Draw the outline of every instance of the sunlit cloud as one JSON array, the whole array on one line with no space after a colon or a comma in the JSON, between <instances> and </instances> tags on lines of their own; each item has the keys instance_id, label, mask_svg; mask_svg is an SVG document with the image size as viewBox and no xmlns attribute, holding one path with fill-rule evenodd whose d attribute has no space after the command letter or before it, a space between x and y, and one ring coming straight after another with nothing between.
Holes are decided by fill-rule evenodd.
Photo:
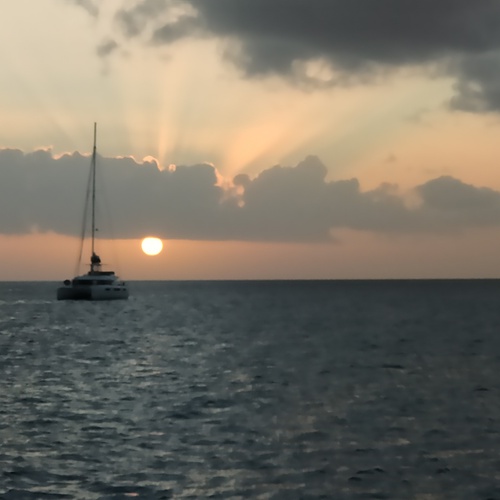
<instances>
[{"instance_id":1,"label":"sunlit cloud","mask_svg":"<svg viewBox=\"0 0 500 500\"><path fill-rule=\"evenodd\" d=\"M169 239L309 242L328 241L333 229L350 229L390 234L420 233L500 226L500 192L490 188L473 186L450 176L441 176L414 187L410 194L418 199L418 203L408 203L406 192L393 183L383 183L375 189L363 191L357 179L327 181L328 168L317 158L310 156L293 167L271 166L253 177L241 173L232 179L223 176L212 164L202 164L162 169L153 157L139 164L132 157L112 158L99 157L100 193L106 195L106 206L112 206L116 216L113 221L114 236L120 238L138 238L148 232ZM26 234L34 231L73 235L78 234L83 200L89 157L76 153L55 157L47 149L25 154L21 150L0 150L0 170L4 173L0 192L0 232L7 234ZM102 237L111 236L104 223L99 228ZM101 201L97 210L104 214L104 206Z\"/></svg>"},{"instance_id":2,"label":"sunlit cloud","mask_svg":"<svg viewBox=\"0 0 500 500\"><path fill-rule=\"evenodd\" d=\"M499 7L496 1L474 2L459 0L404 2L400 0L307 2L286 0L286 6L266 0L54 0L41 2L18 0L6 4L0 22L1 93L2 125L0 129L0 205L4 214L0 227L13 253L14 242L51 238L66 246L78 236L92 140L92 123L98 122L99 169L113 217L113 227L122 247L135 246L141 259L139 239L151 233L181 245L185 254L200 256L188 245L217 240L246 256L245 244L277 256L276 244L285 246L304 266L321 244L326 254L340 242L351 249L348 255L369 256L368 240L382 262L392 251L391 245L377 245L378 239L398 240L395 246L417 257L408 241L428 243L427 259L432 257L432 248L454 250L449 241L455 237L465 249L469 235L479 235L489 242L497 227L497 195L500 191L498 125L499 95L496 91L500 65ZM263 253L252 262L270 270ZM172 253L162 252L161 266L168 267ZM101 234L105 240L112 234L102 220Z\"/></svg>"}]
</instances>

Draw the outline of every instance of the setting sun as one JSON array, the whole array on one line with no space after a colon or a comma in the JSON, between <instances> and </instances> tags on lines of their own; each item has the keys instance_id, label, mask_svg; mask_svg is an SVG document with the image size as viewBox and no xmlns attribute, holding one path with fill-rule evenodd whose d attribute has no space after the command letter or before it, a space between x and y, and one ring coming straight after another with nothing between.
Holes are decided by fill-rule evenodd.
<instances>
[{"instance_id":1,"label":"setting sun","mask_svg":"<svg viewBox=\"0 0 500 500\"><path fill-rule=\"evenodd\" d=\"M163 250L163 245L162 241L158 238L154 237L147 237L142 240L141 245L143 252L147 255L153 256L158 254Z\"/></svg>"}]
</instances>

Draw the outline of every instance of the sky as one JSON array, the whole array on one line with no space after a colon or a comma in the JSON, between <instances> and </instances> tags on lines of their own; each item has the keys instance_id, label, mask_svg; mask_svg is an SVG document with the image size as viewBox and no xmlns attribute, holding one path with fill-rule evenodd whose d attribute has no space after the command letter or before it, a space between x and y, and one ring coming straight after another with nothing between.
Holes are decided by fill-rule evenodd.
<instances>
[{"instance_id":1,"label":"sky","mask_svg":"<svg viewBox=\"0 0 500 500\"><path fill-rule=\"evenodd\" d=\"M495 0L212 0L0 0L0 280L61 280L83 270L78 259L94 125L97 121L98 181L97 201L98 249L103 261L126 279L295 279L500 278L500 89L500 3ZM145 236L156 236L164 241L164 252L154 257L144 255L139 244Z\"/></svg>"}]
</instances>

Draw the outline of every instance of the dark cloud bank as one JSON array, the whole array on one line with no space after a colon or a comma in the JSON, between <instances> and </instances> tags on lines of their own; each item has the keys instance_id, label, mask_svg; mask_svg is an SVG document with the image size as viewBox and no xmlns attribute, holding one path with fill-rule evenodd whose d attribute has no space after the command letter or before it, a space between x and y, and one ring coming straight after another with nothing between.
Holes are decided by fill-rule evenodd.
<instances>
[{"instance_id":1,"label":"dark cloud bank","mask_svg":"<svg viewBox=\"0 0 500 500\"><path fill-rule=\"evenodd\" d=\"M422 70L431 75L452 76L456 83L456 93L451 103L453 108L476 112L500 112L500 0L138 0L124 3L114 17L120 36L106 39L97 49L100 57L109 57L126 41L140 40L150 46L168 45L187 38L216 38L224 43L226 57L250 78L277 74L294 83L307 83L309 88L362 83L402 69ZM266 170L254 179L239 174L234 180L234 190L227 191L218 186L215 169L209 165L181 166L174 171L160 171L154 163L137 164L131 159L103 159L102 165L109 205L112 209L115 237L138 237L150 232L169 238L277 241L324 241L337 228L393 233L453 230L498 225L500 220L500 193L490 189L471 186L451 177L441 177L414 188L413 196L420 201L409 206L393 186L384 184L374 191L362 191L357 180L327 182L325 168L318 159L311 157L292 168L277 166ZM0 232L5 233L24 233L34 229L77 235L83 204L82 186L86 184L88 158L75 153L55 160L49 152L40 151L28 154L13 150L2 150L0 154ZM334 69L331 80L319 80L300 72L301 62L322 61ZM94 0L66 0L83 8L94 17L99 17L99 3Z\"/></svg>"},{"instance_id":2,"label":"dark cloud bank","mask_svg":"<svg viewBox=\"0 0 500 500\"><path fill-rule=\"evenodd\" d=\"M261 0L137 0L134 5L129 2L116 12L115 22L123 40L146 39L153 45L171 44L187 37L216 38L225 42L226 56L241 68L249 78L277 74L296 82L307 83L310 87L361 82L401 68L420 68L434 75L448 75L456 79L456 94L451 104L454 108L477 112L500 112L500 88L497 83L500 76L500 2L495 0ZM319 60L336 69L331 81L317 80L298 71L301 63ZM98 4L87 0L71 0L95 14Z\"/></svg>"},{"instance_id":3,"label":"dark cloud bank","mask_svg":"<svg viewBox=\"0 0 500 500\"><path fill-rule=\"evenodd\" d=\"M141 237L149 233L172 239L311 242L328 241L335 229L344 228L390 234L449 231L478 227L498 226L500 222L500 193L491 189L474 187L451 177L439 177L416 187L412 194L419 201L409 206L393 185L382 185L373 191L362 191L357 179L334 181L326 181L327 169L317 157L309 157L294 167L273 166L253 178L240 174L233 179L234 186L226 190L218 186L216 169L209 165L179 166L174 170L159 170L155 162L136 163L132 158L100 158L99 220L113 223L101 226L103 235L118 238ZM0 188L0 234L24 234L34 231L50 231L70 235L80 234L85 195L89 169L89 158L76 153L55 158L50 151L38 151L26 154L18 150L0 149L0 170L2 177Z\"/></svg>"}]
</instances>

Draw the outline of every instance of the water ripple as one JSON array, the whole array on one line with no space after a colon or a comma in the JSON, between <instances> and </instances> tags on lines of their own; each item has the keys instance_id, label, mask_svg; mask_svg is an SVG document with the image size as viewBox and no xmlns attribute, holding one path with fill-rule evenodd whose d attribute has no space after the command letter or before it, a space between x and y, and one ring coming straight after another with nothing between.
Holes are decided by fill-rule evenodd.
<instances>
[{"instance_id":1,"label":"water ripple","mask_svg":"<svg viewBox=\"0 0 500 500\"><path fill-rule=\"evenodd\" d=\"M500 317L497 312L498 282L364 282L208 283L135 283L130 301L111 303L74 303L53 301L54 283L0 284L0 499L4 499L253 498L260 499L365 498L499 498L498 472L499 420Z\"/></svg>"}]
</instances>

